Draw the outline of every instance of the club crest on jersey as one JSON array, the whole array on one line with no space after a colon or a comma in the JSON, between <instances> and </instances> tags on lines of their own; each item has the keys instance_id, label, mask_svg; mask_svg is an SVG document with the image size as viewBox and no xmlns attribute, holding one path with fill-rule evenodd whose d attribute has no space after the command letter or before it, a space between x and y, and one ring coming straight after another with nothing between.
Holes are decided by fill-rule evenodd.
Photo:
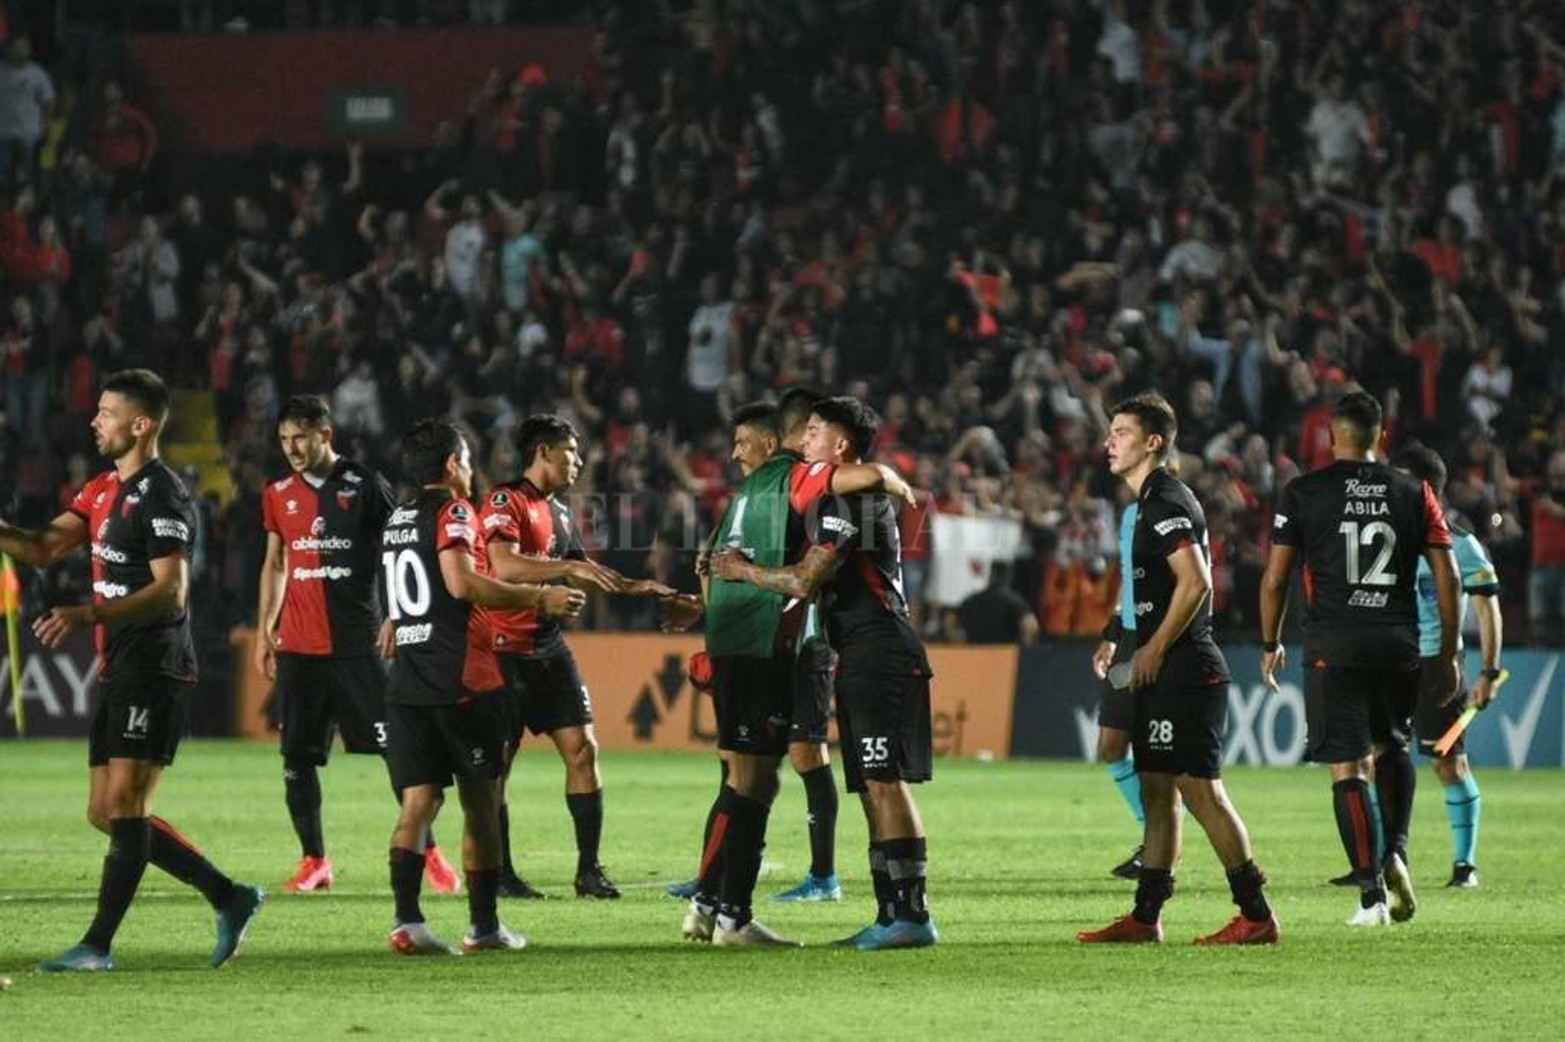
<instances>
[{"instance_id":1,"label":"club crest on jersey","mask_svg":"<svg viewBox=\"0 0 1565 1042\"><path fill-rule=\"evenodd\" d=\"M493 492L490 498L490 505L498 509L502 509L508 506L510 501L508 493L503 490L498 490Z\"/></svg>"},{"instance_id":2,"label":"club crest on jersey","mask_svg":"<svg viewBox=\"0 0 1565 1042\"><path fill-rule=\"evenodd\" d=\"M311 523L310 531L312 535L318 537L324 534L326 530L326 522L323 517L317 516Z\"/></svg>"},{"instance_id":3,"label":"club crest on jersey","mask_svg":"<svg viewBox=\"0 0 1565 1042\"><path fill-rule=\"evenodd\" d=\"M336 499L341 509L346 510L351 509L357 495L357 489L343 489L336 492Z\"/></svg>"}]
</instances>

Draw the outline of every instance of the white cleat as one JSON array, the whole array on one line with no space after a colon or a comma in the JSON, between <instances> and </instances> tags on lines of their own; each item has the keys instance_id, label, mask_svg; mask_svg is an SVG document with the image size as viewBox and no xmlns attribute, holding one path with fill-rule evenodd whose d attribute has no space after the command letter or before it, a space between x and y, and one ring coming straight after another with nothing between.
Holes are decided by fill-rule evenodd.
<instances>
[{"instance_id":1,"label":"white cleat","mask_svg":"<svg viewBox=\"0 0 1565 1042\"><path fill-rule=\"evenodd\" d=\"M397 924L389 937L388 944L393 950L404 955L460 955L461 951L453 948L435 935L425 923Z\"/></svg>"},{"instance_id":2,"label":"white cleat","mask_svg":"<svg viewBox=\"0 0 1565 1042\"><path fill-rule=\"evenodd\" d=\"M501 923L496 931L478 936L470 929L463 940L463 952L470 953L485 951L518 951L527 947L528 942L526 937L510 930Z\"/></svg>"},{"instance_id":3,"label":"white cleat","mask_svg":"<svg viewBox=\"0 0 1565 1042\"><path fill-rule=\"evenodd\" d=\"M683 935L686 940L701 943L713 943L717 916L715 909L704 908L692 899L683 922Z\"/></svg>"},{"instance_id":4,"label":"white cleat","mask_svg":"<svg viewBox=\"0 0 1565 1042\"><path fill-rule=\"evenodd\" d=\"M1401 923L1412 919L1417 909L1417 904L1409 870L1400 855L1392 854L1385 864L1384 873L1388 891L1390 919L1394 922Z\"/></svg>"},{"instance_id":5,"label":"white cleat","mask_svg":"<svg viewBox=\"0 0 1565 1042\"><path fill-rule=\"evenodd\" d=\"M1374 927L1389 926L1392 921L1386 903L1377 903L1369 907L1361 907L1356 910L1355 914L1346 920L1346 925L1353 927Z\"/></svg>"},{"instance_id":6,"label":"white cleat","mask_svg":"<svg viewBox=\"0 0 1565 1042\"><path fill-rule=\"evenodd\" d=\"M726 929L719 925L715 928L712 938L712 944L718 947L803 948L802 943L782 937L758 921L752 920L735 929Z\"/></svg>"}]
</instances>

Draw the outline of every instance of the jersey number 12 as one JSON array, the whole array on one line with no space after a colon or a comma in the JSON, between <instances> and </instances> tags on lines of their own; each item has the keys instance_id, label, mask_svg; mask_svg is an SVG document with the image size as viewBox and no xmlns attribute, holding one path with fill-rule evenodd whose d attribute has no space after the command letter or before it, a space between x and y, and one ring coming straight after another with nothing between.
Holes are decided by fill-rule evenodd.
<instances>
[{"instance_id":1,"label":"jersey number 12","mask_svg":"<svg viewBox=\"0 0 1565 1042\"><path fill-rule=\"evenodd\" d=\"M1397 581L1396 574L1389 569L1396 547L1396 532L1388 522L1375 521L1362 525L1352 520L1340 523L1339 532L1344 536L1347 582L1352 585L1381 586L1394 586ZM1360 548L1371 549L1378 545L1378 550L1368 570L1360 574Z\"/></svg>"}]
</instances>

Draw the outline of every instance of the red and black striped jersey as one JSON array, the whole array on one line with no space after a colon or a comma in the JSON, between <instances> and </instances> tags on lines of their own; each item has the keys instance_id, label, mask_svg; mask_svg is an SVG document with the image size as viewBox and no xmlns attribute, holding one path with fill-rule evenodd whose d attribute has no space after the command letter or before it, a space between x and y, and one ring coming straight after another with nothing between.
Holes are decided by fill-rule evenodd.
<instances>
[{"instance_id":1,"label":"red and black striped jersey","mask_svg":"<svg viewBox=\"0 0 1565 1042\"><path fill-rule=\"evenodd\" d=\"M98 604L125 598L152 584L151 561L188 554L197 526L196 510L188 491L176 473L160 460L153 460L124 482L112 468L88 481L76 494L67 510L84 519L90 533L94 600ZM130 677L145 675L194 680L197 671L187 609L160 618L95 626L100 676Z\"/></svg>"},{"instance_id":2,"label":"red and black striped jersey","mask_svg":"<svg viewBox=\"0 0 1565 1042\"><path fill-rule=\"evenodd\" d=\"M910 655L919 660L919 668L927 671L924 649L911 623L902 585L901 540L896 508L884 493L850 495L827 495L810 512L810 541L841 556L840 565L818 594L830 644L841 652L869 642L890 661Z\"/></svg>"},{"instance_id":3,"label":"red and black striped jersey","mask_svg":"<svg viewBox=\"0 0 1565 1042\"><path fill-rule=\"evenodd\" d=\"M386 696L388 703L433 705L452 704L467 696L492 692L504 684L492 646L489 612L451 595L444 582L439 555L452 548L472 555L478 573L489 574L484 540L473 505L442 490L423 489L412 503L392 510L381 537L382 565L388 612L394 628L396 653Z\"/></svg>"},{"instance_id":4,"label":"red and black striped jersey","mask_svg":"<svg viewBox=\"0 0 1565 1042\"><path fill-rule=\"evenodd\" d=\"M280 538L287 566L286 584L278 627L277 647L282 652L314 656L351 657L373 655L380 614L375 588L381 532L394 505L391 487L379 474L343 457L319 485L296 473L268 485L263 493L263 517L266 530Z\"/></svg>"},{"instance_id":5,"label":"red and black striped jersey","mask_svg":"<svg viewBox=\"0 0 1565 1042\"><path fill-rule=\"evenodd\" d=\"M1307 664L1352 665L1391 665L1415 662L1419 656L1419 628L1416 581L1419 561L1427 548L1450 549L1453 541L1437 499L1428 484L1378 462L1340 460L1291 481L1281 495L1273 522L1273 542L1296 548L1303 561L1305 648Z\"/></svg>"},{"instance_id":6,"label":"red and black striped jersey","mask_svg":"<svg viewBox=\"0 0 1565 1042\"><path fill-rule=\"evenodd\" d=\"M493 487L487 496L479 515L485 543L512 543L518 554L550 560L585 560L587 556L580 532L567 505L554 496L544 494L527 478ZM557 656L566 652L563 629L558 621L530 608L525 611L491 612L495 649L500 652L538 659Z\"/></svg>"}]
</instances>

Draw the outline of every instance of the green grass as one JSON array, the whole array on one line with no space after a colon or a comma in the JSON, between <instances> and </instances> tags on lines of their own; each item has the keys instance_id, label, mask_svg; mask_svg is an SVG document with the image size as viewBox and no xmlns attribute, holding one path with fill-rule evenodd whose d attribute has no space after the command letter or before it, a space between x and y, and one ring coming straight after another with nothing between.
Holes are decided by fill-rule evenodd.
<instances>
[{"instance_id":1,"label":"green grass","mask_svg":"<svg viewBox=\"0 0 1565 1042\"><path fill-rule=\"evenodd\" d=\"M872 915L863 854L866 833L856 804L845 801L838 837L847 898L839 905L759 906L767 923L808 943L802 952L728 952L680 941L681 907L663 895L662 884L690 872L717 770L705 756L609 754L605 860L627 896L612 906L568 899L504 905L503 917L534 943L523 953L444 960L399 959L384 948L392 911L384 857L394 811L378 762L339 756L325 773L327 839L340 874L330 895L272 895L239 960L218 973L204 965L212 938L210 913L201 900L152 868L115 947L121 970L98 977L40 977L31 964L74 943L91 916L104 840L86 825L84 750L80 744L0 745L0 971L15 983L0 995L0 1032L6 1039L373 1036L712 1037L990 1038L994 1037L1237 1036L1558 1037L1565 944L1558 772L1484 773L1483 889L1446 891L1450 841L1437 782L1422 775L1412 853L1422 904L1415 922L1386 931L1354 932L1341 925L1355 898L1322 882L1344 868L1323 771L1233 769L1228 784L1254 838L1286 936L1277 950L1196 950L1187 941L1233 914L1223 877L1200 833L1191 833L1177 897L1164 913L1171 943L1159 949L1082 949L1072 937L1127 910L1132 887L1105 874L1135 843L1134 827L1101 767L1027 762L940 764L937 780L919 793L931 838L931 900L944 940L933 951L863 954L825 948ZM228 871L274 890L296 860L274 748L230 742L187 742L156 806ZM513 788L514 828L527 877L555 895L568 895L574 852L553 751L529 749ZM763 896L792 884L808 864L801 786L787 773L772 828ZM464 899L425 898L431 925L452 939L466 927ZM459 823L448 813L436 831L455 848Z\"/></svg>"}]
</instances>

